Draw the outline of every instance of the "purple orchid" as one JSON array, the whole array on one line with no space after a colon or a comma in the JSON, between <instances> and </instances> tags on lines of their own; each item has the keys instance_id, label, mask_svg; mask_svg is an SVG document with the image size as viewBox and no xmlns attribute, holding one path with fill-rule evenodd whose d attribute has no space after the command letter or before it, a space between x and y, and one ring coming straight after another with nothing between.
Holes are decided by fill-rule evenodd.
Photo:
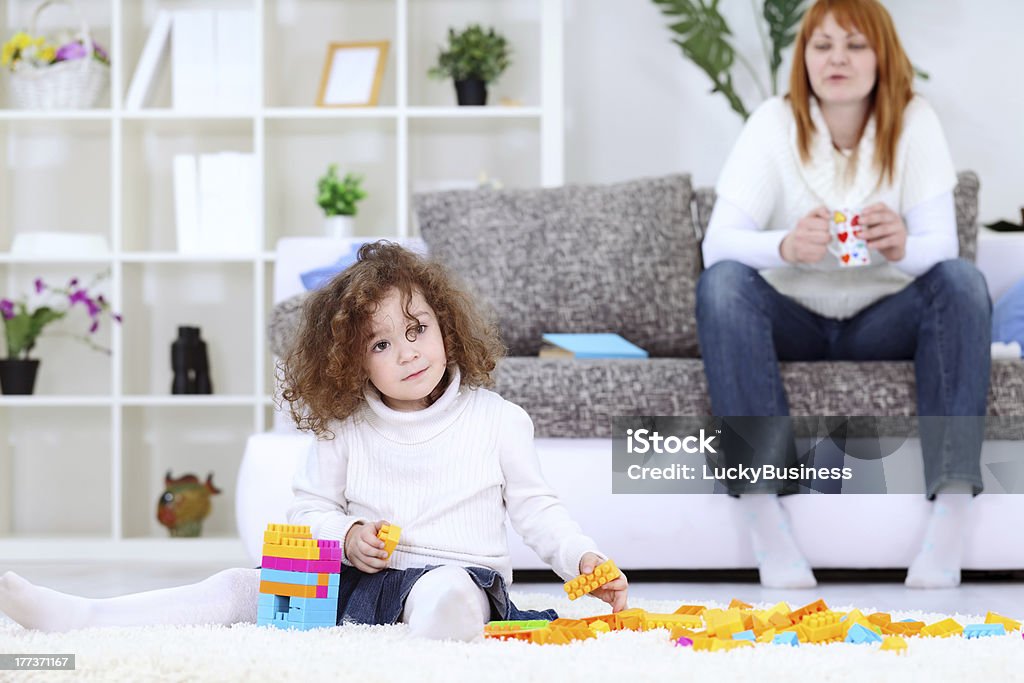
<instances>
[{"instance_id":1,"label":"purple orchid","mask_svg":"<svg viewBox=\"0 0 1024 683\"><path fill-rule=\"evenodd\" d=\"M98 330L99 326L99 320L95 319L89 329L89 334L93 334Z\"/></svg>"},{"instance_id":2,"label":"purple orchid","mask_svg":"<svg viewBox=\"0 0 1024 683\"><path fill-rule=\"evenodd\" d=\"M84 289L77 289L68 296L70 305L73 305L77 303L89 301L88 292Z\"/></svg>"},{"instance_id":3,"label":"purple orchid","mask_svg":"<svg viewBox=\"0 0 1024 683\"><path fill-rule=\"evenodd\" d=\"M8 299L0 300L0 311L4 320L8 320L14 318L14 302Z\"/></svg>"},{"instance_id":4,"label":"purple orchid","mask_svg":"<svg viewBox=\"0 0 1024 683\"><path fill-rule=\"evenodd\" d=\"M42 293L46 288L44 281L40 278L35 278L34 285L36 294Z\"/></svg>"}]
</instances>

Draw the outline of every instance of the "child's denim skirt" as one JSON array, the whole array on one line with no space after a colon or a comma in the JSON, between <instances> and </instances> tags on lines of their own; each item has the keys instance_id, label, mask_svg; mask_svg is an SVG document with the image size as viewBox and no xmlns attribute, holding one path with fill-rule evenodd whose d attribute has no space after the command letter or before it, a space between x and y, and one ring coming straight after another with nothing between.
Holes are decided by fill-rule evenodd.
<instances>
[{"instance_id":1,"label":"child's denim skirt","mask_svg":"<svg viewBox=\"0 0 1024 683\"><path fill-rule=\"evenodd\" d=\"M389 568L368 575L351 566L343 566L340 576L338 615L337 624L350 623L382 625L399 623L406 599L417 580L424 574L438 566L437 565L402 570ZM558 618L555 610L520 610L511 602L503 577L492 569L480 567L464 567L465 571L488 596L491 606L490 620L525 620L542 619L553 620Z\"/></svg>"}]
</instances>

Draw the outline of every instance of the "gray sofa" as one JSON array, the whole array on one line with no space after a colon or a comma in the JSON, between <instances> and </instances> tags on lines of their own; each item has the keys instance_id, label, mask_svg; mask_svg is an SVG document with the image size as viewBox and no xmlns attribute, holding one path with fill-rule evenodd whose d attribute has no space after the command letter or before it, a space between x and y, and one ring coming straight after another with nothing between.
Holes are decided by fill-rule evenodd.
<instances>
[{"instance_id":1,"label":"gray sofa","mask_svg":"<svg viewBox=\"0 0 1024 683\"><path fill-rule=\"evenodd\" d=\"M447 264L495 308L509 353L497 372L497 391L532 415L537 437L610 437L612 415L710 415L710 407L697 340L694 310L695 285L701 271L700 244L715 199L711 189L692 190L689 175L674 175L601 186L577 186L532 190L464 190L419 195L413 200L421 231L432 256ZM898 362L787 362L781 366L793 416L845 415L908 416L915 415L915 383L912 361ZM543 360L536 357L543 332L616 332L651 352L648 360ZM1013 418L1024 416L1024 361L993 361L988 415ZM979 180L973 172L962 172L955 193L961 256L971 261L975 256ZM273 351L279 356L288 343L303 299L301 295L277 305L271 318L270 333ZM1024 439L1023 420L989 420L988 438Z\"/></svg>"}]
</instances>

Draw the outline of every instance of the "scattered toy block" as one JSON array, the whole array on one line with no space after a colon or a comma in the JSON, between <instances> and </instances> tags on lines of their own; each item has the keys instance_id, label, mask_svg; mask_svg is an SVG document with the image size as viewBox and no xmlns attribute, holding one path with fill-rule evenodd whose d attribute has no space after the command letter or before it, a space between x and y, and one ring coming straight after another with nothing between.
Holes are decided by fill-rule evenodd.
<instances>
[{"instance_id":1,"label":"scattered toy block","mask_svg":"<svg viewBox=\"0 0 1024 683\"><path fill-rule=\"evenodd\" d=\"M963 634L963 627L952 618L948 618L924 627L921 631L921 635L935 637L947 637Z\"/></svg>"},{"instance_id":2,"label":"scattered toy block","mask_svg":"<svg viewBox=\"0 0 1024 683\"><path fill-rule=\"evenodd\" d=\"M1005 626L1001 623L987 623L983 624L970 624L963 627L963 636L969 639L992 636L1004 636L1007 634Z\"/></svg>"},{"instance_id":3,"label":"scattered toy block","mask_svg":"<svg viewBox=\"0 0 1024 683\"><path fill-rule=\"evenodd\" d=\"M889 636L884 638L880 647L880 650L887 651L892 651L898 654L905 654L907 650L907 646L906 642L902 637L896 636Z\"/></svg>"},{"instance_id":4,"label":"scattered toy block","mask_svg":"<svg viewBox=\"0 0 1024 683\"><path fill-rule=\"evenodd\" d=\"M988 612L984 623L988 624L1001 623L1007 632L1013 631L1021 629L1021 622L1000 615L992 612Z\"/></svg>"},{"instance_id":5,"label":"scattered toy block","mask_svg":"<svg viewBox=\"0 0 1024 683\"><path fill-rule=\"evenodd\" d=\"M775 635L771 642L776 645L782 645L799 646L799 640L796 631L786 631L788 632L779 633Z\"/></svg>"},{"instance_id":6,"label":"scattered toy block","mask_svg":"<svg viewBox=\"0 0 1024 683\"><path fill-rule=\"evenodd\" d=\"M384 550L389 559L399 541L402 528L395 525L384 524L378 532L377 537L386 544Z\"/></svg>"},{"instance_id":7,"label":"scattered toy block","mask_svg":"<svg viewBox=\"0 0 1024 683\"><path fill-rule=\"evenodd\" d=\"M596 567L593 572L579 576L564 584L564 588L570 600L574 600L597 589L622 575L613 561L609 559Z\"/></svg>"},{"instance_id":8,"label":"scattered toy block","mask_svg":"<svg viewBox=\"0 0 1024 683\"><path fill-rule=\"evenodd\" d=\"M845 638L845 642L858 644L882 642L882 637L870 629L859 623L852 625L848 631Z\"/></svg>"}]
</instances>

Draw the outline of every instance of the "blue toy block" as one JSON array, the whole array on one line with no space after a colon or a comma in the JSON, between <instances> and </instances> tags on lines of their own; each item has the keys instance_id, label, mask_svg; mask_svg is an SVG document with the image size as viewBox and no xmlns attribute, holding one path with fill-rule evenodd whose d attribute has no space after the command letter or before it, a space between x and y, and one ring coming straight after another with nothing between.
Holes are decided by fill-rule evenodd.
<instances>
[{"instance_id":1,"label":"blue toy block","mask_svg":"<svg viewBox=\"0 0 1024 683\"><path fill-rule=\"evenodd\" d=\"M882 638L875 632L861 624L854 624L849 630L846 637L845 642L850 643L859 644L881 642Z\"/></svg>"},{"instance_id":2,"label":"blue toy block","mask_svg":"<svg viewBox=\"0 0 1024 683\"><path fill-rule=\"evenodd\" d=\"M779 645L785 645L798 646L799 642L797 634L792 631L788 631L775 635L772 641L772 644Z\"/></svg>"},{"instance_id":3,"label":"blue toy block","mask_svg":"<svg viewBox=\"0 0 1024 683\"><path fill-rule=\"evenodd\" d=\"M745 630L747 631L738 632L733 634L733 640L741 640L756 641L756 638L752 630Z\"/></svg>"},{"instance_id":4,"label":"blue toy block","mask_svg":"<svg viewBox=\"0 0 1024 683\"><path fill-rule=\"evenodd\" d=\"M260 580L265 581L290 584L294 585L315 586L320 585L319 580L320 575L316 573L312 573L264 568L261 569ZM329 574L326 586L339 586L340 574Z\"/></svg>"},{"instance_id":5,"label":"blue toy block","mask_svg":"<svg viewBox=\"0 0 1024 683\"><path fill-rule=\"evenodd\" d=\"M326 611L337 612L338 600L335 598L311 598L291 597L288 603L289 607L297 607L303 610L310 611Z\"/></svg>"},{"instance_id":6,"label":"blue toy block","mask_svg":"<svg viewBox=\"0 0 1024 683\"><path fill-rule=\"evenodd\" d=\"M290 623L315 623L330 626L336 625L337 621L336 615L328 612L304 612L300 610L293 610L289 612L287 620Z\"/></svg>"},{"instance_id":7,"label":"blue toy block","mask_svg":"<svg viewBox=\"0 0 1024 683\"><path fill-rule=\"evenodd\" d=\"M981 637L996 636L1006 636L1006 631L1005 626L1001 623L996 623L992 624L970 624L965 626L963 632L963 636L968 639Z\"/></svg>"}]
</instances>

